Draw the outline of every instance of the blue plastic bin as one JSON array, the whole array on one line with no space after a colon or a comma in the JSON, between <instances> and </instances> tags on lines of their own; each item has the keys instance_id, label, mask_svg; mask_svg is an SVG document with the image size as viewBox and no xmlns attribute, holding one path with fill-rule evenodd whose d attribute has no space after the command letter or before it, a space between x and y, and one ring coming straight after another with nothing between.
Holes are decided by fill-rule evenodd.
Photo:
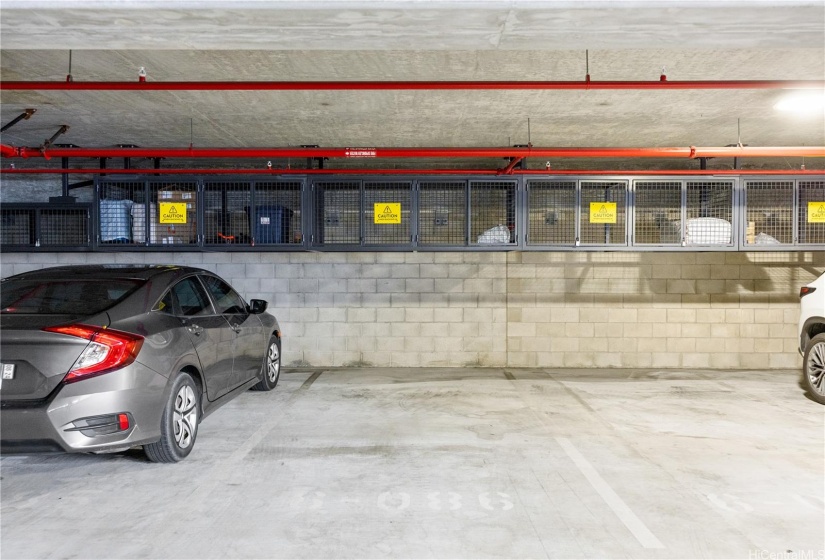
<instances>
[{"instance_id":1,"label":"blue plastic bin","mask_svg":"<svg viewBox=\"0 0 825 560\"><path fill-rule=\"evenodd\" d=\"M260 205L255 207L253 223L254 239L257 244L282 244L290 242L290 238L291 220L294 212L288 208L278 205Z\"/></svg>"}]
</instances>

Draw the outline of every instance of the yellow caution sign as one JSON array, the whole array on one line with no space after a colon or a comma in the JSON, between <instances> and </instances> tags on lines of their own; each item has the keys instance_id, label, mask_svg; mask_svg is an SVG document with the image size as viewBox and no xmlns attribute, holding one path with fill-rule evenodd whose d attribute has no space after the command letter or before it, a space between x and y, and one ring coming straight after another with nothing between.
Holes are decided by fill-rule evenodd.
<instances>
[{"instance_id":1,"label":"yellow caution sign","mask_svg":"<svg viewBox=\"0 0 825 560\"><path fill-rule=\"evenodd\" d=\"M187 224L187 211L186 202L159 202L160 210L159 223L164 224Z\"/></svg>"},{"instance_id":2,"label":"yellow caution sign","mask_svg":"<svg viewBox=\"0 0 825 560\"><path fill-rule=\"evenodd\" d=\"M808 223L825 223L825 201L821 201L819 202L808 202L808 214L807 212L808 220L807 218Z\"/></svg>"},{"instance_id":3,"label":"yellow caution sign","mask_svg":"<svg viewBox=\"0 0 825 560\"><path fill-rule=\"evenodd\" d=\"M401 203L389 203L383 202L381 203L374 203L374 224L401 224Z\"/></svg>"},{"instance_id":4,"label":"yellow caution sign","mask_svg":"<svg viewBox=\"0 0 825 560\"><path fill-rule=\"evenodd\" d=\"M601 224L617 224L617 203L613 202L590 202L590 223Z\"/></svg>"}]
</instances>

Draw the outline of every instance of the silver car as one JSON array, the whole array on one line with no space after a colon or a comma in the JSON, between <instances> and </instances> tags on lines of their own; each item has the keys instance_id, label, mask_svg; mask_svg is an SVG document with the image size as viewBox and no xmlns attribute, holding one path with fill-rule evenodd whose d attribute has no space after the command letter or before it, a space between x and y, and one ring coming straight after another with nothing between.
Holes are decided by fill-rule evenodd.
<instances>
[{"instance_id":1,"label":"silver car","mask_svg":"<svg viewBox=\"0 0 825 560\"><path fill-rule=\"evenodd\" d=\"M278 321L266 311L267 301L252 299L248 305L224 280L206 270L177 266L114 266L71 266L45 269L9 277L0 284L0 446L4 452L64 451L71 452L115 452L142 445L147 458L156 462L179 462L193 450L200 420L249 388L262 391L273 390L279 381L281 340Z\"/></svg>"}]
</instances>

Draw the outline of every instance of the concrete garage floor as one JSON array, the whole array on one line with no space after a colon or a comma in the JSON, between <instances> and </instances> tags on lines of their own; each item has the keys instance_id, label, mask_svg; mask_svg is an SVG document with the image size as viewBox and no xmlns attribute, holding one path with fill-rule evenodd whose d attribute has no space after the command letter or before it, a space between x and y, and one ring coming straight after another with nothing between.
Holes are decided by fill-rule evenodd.
<instances>
[{"instance_id":1,"label":"concrete garage floor","mask_svg":"<svg viewBox=\"0 0 825 560\"><path fill-rule=\"evenodd\" d=\"M824 558L825 408L806 399L798 385L798 372L557 371L506 369L342 369L285 372L275 393L246 393L203 422L194 454L178 465L150 465L139 452L100 456L39 455L2 457L2 558L430 558L434 557L569 558Z\"/></svg>"}]
</instances>

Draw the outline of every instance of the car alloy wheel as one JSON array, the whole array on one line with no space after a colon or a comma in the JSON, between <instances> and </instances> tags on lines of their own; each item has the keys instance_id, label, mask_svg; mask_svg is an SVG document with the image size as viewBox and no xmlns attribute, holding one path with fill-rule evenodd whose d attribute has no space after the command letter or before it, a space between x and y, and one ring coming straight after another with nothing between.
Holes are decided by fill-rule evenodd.
<instances>
[{"instance_id":1,"label":"car alloy wheel","mask_svg":"<svg viewBox=\"0 0 825 560\"><path fill-rule=\"evenodd\" d=\"M269 346L266 365L269 381L274 384L278 379L280 371L280 355L277 343L273 341Z\"/></svg>"},{"instance_id":2,"label":"car alloy wheel","mask_svg":"<svg viewBox=\"0 0 825 560\"><path fill-rule=\"evenodd\" d=\"M182 450L187 448L192 444L197 425L198 416L197 407L197 400L191 386L187 384L181 387L175 399L173 418L174 434L176 443Z\"/></svg>"},{"instance_id":3,"label":"car alloy wheel","mask_svg":"<svg viewBox=\"0 0 825 560\"><path fill-rule=\"evenodd\" d=\"M251 388L255 391L270 391L276 387L279 379L281 366L280 345L280 339L273 334L270 339L263 358L260 376L260 381Z\"/></svg>"},{"instance_id":4,"label":"car alloy wheel","mask_svg":"<svg viewBox=\"0 0 825 560\"><path fill-rule=\"evenodd\" d=\"M188 372L181 371L171 381L172 385L170 393L160 421L160 440L144 445L144 451L150 461L164 463L172 463L180 461L189 455L194 447L198 429L201 392L201 387Z\"/></svg>"},{"instance_id":5,"label":"car alloy wheel","mask_svg":"<svg viewBox=\"0 0 825 560\"><path fill-rule=\"evenodd\" d=\"M806 374L809 386L817 393L821 396L825 396L825 342L821 341L816 341L808 351L806 366Z\"/></svg>"}]
</instances>

